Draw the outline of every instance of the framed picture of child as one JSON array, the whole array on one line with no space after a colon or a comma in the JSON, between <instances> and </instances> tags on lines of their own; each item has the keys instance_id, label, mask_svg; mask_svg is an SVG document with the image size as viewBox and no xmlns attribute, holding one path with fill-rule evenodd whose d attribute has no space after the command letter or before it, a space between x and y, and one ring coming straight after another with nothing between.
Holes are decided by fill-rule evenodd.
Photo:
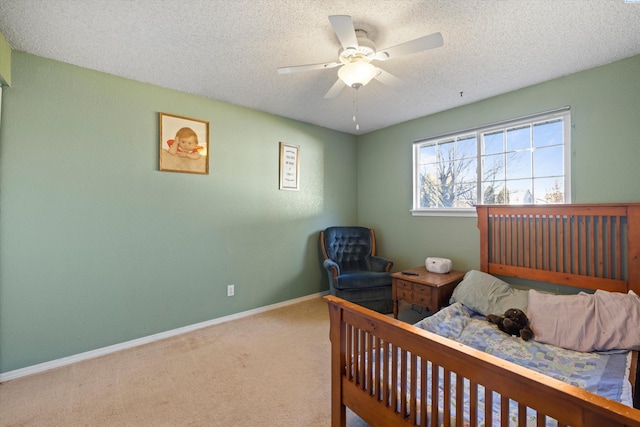
<instances>
[{"instance_id":1,"label":"framed picture of child","mask_svg":"<svg viewBox=\"0 0 640 427\"><path fill-rule=\"evenodd\" d=\"M159 167L160 171L176 172L200 174L208 174L209 158L209 122L160 112L160 134Z\"/></svg>"}]
</instances>

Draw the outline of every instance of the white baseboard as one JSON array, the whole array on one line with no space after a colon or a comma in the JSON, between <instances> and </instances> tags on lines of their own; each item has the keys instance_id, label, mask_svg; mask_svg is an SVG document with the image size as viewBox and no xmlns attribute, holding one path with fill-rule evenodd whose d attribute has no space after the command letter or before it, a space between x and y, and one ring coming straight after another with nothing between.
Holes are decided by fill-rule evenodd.
<instances>
[{"instance_id":1,"label":"white baseboard","mask_svg":"<svg viewBox=\"0 0 640 427\"><path fill-rule=\"evenodd\" d=\"M0 382L4 382L37 373L94 358L142 345L190 332L206 327L245 317L294 304L329 294L326 291L270 305L246 311L175 329L97 349L62 358L3 373L0 373Z\"/></svg>"}]
</instances>

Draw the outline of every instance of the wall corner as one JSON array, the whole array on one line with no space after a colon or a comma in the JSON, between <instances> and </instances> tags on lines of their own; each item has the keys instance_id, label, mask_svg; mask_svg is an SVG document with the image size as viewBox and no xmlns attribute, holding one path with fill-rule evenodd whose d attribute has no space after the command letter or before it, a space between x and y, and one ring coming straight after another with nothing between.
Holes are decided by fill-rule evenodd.
<instances>
[{"instance_id":1,"label":"wall corner","mask_svg":"<svg viewBox=\"0 0 640 427\"><path fill-rule=\"evenodd\" d=\"M0 32L0 86L11 86L11 48L10 46L2 34Z\"/></svg>"}]
</instances>

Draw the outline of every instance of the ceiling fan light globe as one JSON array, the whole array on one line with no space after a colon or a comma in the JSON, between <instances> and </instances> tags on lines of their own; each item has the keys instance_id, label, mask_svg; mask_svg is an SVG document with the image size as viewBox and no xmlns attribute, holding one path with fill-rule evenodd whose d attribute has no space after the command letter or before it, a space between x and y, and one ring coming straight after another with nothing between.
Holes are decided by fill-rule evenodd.
<instances>
[{"instance_id":1,"label":"ceiling fan light globe","mask_svg":"<svg viewBox=\"0 0 640 427\"><path fill-rule=\"evenodd\" d=\"M368 62L360 61L355 61L344 65L338 70L338 75L340 78L347 86L357 88L361 87L367 84L378 74L378 70L375 66Z\"/></svg>"}]
</instances>

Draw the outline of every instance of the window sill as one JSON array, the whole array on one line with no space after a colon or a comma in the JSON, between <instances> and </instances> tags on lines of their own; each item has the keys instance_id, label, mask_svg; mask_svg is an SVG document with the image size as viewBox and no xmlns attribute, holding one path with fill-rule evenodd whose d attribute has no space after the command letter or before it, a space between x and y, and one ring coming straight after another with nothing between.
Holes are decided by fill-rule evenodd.
<instances>
[{"instance_id":1,"label":"window sill","mask_svg":"<svg viewBox=\"0 0 640 427\"><path fill-rule=\"evenodd\" d=\"M475 209L456 209L437 208L433 209L426 209L414 210L416 209L410 211L412 216L421 216L444 217L477 217L477 213Z\"/></svg>"}]
</instances>

